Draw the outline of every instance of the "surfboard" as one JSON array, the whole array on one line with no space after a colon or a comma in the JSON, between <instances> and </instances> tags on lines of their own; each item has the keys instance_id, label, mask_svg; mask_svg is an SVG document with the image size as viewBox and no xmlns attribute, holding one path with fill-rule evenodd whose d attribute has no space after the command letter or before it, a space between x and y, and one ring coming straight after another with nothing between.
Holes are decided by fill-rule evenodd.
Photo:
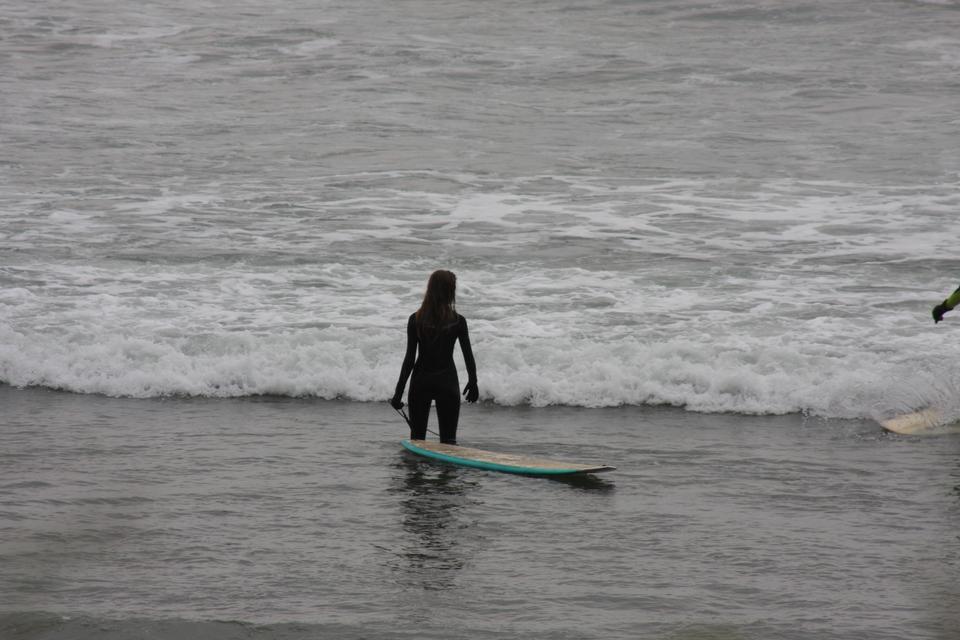
<instances>
[{"instance_id":1,"label":"surfboard","mask_svg":"<svg viewBox=\"0 0 960 640\"><path fill-rule=\"evenodd\" d=\"M888 431L903 435L916 435L935 430L943 426L944 418L942 411L934 408L928 408L914 412L879 421L882 427Z\"/></svg>"},{"instance_id":2,"label":"surfboard","mask_svg":"<svg viewBox=\"0 0 960 640\"><path fill-rule=\"evenodd\" d=\"M495 452L426 440L404 440L400 442L404 448L420 456L452 464L508 473L536 476L556 476L580 474L588 474L612 471L615 467L604 465L595 465L545 459L513 454Z\"/></svg>"}]
</instances>

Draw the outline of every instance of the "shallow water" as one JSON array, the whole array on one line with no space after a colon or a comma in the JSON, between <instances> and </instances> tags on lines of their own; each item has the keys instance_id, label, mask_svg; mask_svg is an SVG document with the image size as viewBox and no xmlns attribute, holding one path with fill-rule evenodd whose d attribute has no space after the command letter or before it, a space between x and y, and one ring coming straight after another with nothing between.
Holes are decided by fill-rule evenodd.
<instances>
[{"instance_id":1,"label":"shallow water","mask_svg":"<svg viewBox=\"0 0 960 640\"><path fill-rule=\"evenodd\" d=\"M5 416L0 471L0 597L4 638L150 637L391 638L395 637L676 638L956 638L960 453L956 438L905 438L886 435L874 424L856 421L690 414L676 409L466 408L460 440L472 446L617 465L618 471L568 483L441 465L413 457L398 446L406 427L385 404L264 398L136 400L1 388Z\"/></svg>"}]
</instances>

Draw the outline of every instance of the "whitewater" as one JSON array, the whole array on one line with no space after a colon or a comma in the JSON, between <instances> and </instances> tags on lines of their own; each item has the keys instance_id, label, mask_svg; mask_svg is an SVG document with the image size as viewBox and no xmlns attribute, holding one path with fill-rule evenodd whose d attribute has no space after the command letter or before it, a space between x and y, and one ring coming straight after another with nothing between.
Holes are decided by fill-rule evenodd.
<instances>
[{"instance_id":1,"label":"whitewater","mask_svg":"<svg viewBox=\"0 0 960 640\"><path fill-rule=\"evenodd\" d=\"M513 6L477 13L456 4L440 8L430 21L398 7L340 7L292 2L262 20L169 1L136 11L96 2L83 12L22 5L4 19L2 99L4 150L0 173L0 383L125 397L277 395L380 402L390 396L402 360L405 318L419 305L428 274L436 268L452 269L460 280L458 310L470 320L483 400L504 405L671 405L696 411L868 418L935 403L948 406L960 388L952 317L935 327L929 309L956 287L960 268L953 250L960 161L955 145L959 15L951 3L808 3L744 2L712 8L692 3Z\"/></svg>"}]
</instances>

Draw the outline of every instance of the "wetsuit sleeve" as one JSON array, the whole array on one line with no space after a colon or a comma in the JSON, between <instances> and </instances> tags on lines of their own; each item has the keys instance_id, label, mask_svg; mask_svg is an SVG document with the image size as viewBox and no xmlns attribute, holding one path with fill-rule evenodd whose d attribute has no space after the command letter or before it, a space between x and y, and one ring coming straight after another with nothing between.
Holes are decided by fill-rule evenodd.
<instances>
[{"instance_id":1,"label":"wetsuit sleeve","mask_svg":"<svg viewBox=\"0 0 960 640\"><path fill-rule=\"evenodd\" d=\"M410 316L407 327L407 347L395 393L395 397L401 397L405 388L407 380L411 373L415 363L418 341L416 326L415 314Z\"/></svg>"},{"instance_id":2,"label":"wetsuit sleeve","mask_svg":"<svg viewBox=\"0 0 960 640\"><path fill-rule=\"evenodd\" d=\"M950 311L960 304L960 287L959 287L943 302Z\"/></svg>"},{"instance_id":3,"label":"wetsuit sleeve","mask_svg":"<svg viewBox=\"0 0 960 640\"><path fill-rule=\"evenodd\" d=\"M466 319L461 316L460 319L458 337L463 355L469 378L469 382L476 384L477 378L476 365L470 342L468 328Z\"/></svg>"}]
</instances>

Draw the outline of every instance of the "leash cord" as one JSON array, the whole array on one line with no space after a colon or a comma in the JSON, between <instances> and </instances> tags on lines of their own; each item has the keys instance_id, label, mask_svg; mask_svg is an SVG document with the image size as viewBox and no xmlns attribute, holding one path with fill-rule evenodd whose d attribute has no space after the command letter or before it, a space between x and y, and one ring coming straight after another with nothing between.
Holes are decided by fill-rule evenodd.
<instances>
[{"instance_id":1,"label":"leash cord","mask_svg":"<svg viewBox=\"0 0 960 640\"><path fill-rule=\"evenodd\" d=\"M412 425L408 416L401 405L401 409L395 409L403 418L409 427L412 429ZM439 437L439 434L431 429L427 428L428 432Z\"/></svg>"}]
</instances>

